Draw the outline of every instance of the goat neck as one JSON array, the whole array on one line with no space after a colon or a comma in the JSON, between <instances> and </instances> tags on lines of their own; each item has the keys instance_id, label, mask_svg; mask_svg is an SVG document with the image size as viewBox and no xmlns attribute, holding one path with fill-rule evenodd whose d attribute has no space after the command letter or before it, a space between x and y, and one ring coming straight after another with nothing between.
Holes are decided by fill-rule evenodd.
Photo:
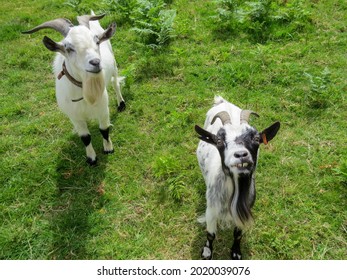
<instances>
[{"instance_id":1,"label":"goat neck","mask_svg":"<svg viewBox=\"0 0 347 280\"><path fill-rule=\"evenodd\" d=\"M65 60L62 65L62 70L59 74L57 78L58 78L59 81L64 75L65 75L71 83L72 83L78 87L82 88L82 82L78 81L74 78L73 77L68 71L66 67Z\"/></svg>"}]
</instances>

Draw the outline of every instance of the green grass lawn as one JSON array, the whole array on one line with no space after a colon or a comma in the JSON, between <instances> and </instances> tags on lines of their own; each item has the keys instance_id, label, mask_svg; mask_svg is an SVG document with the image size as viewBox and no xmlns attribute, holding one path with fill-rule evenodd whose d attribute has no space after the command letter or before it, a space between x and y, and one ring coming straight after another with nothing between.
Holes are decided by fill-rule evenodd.
<instances>
[{"instance_id":1,"label":"green grass lawn","mask_svg":"<svg viewBox=\"0 0 347 280\"><path fill-rule=\"evenodd\" d=\"M281 121L281 129L270 145L261 147L257 176L257 200L254 208L255 224L242 241L244 259L347 259L347 185L346 176L347 88L347 5L345 1L276 1L301 3L310 18L302 29L285 36L258 41L246 30L229 31L215 20L219 3L205 0L186 1L180 0L167 1L167 8L176 10L174 35L169 44L158 49L147 48L132 28L131 22L121 18L121 14L111 10L100 23L105 27L112 21L117 21L117 33L111 40L121 74L128 78L122 92L128 108L119 114L114 93L109 88L111 120L114 126L111 135L116 153L107 156L102 154L102 139L96 123L90 122L93 143L99 159L97 167L89 167L85 162L85 149L78 136L73 133L69 120L59 110L55 101L54 78L51 70L54 55L40 43L45 34L59 41L61 36L48 29L29 36L19 33L58 16L73 19L80 13L105 11L106 1L47 1L14 1L1 2L0 28L0 105L0 259L199 259L200 250L205 240L205 230L196 220L205 210L205 186L195 155L198 140L194 131L194 124L203 125L206 112L212 104L214 95L220 95L239 106L258 112L262 116L251 123L261 130L276 120ZM232 238L232 230L219 230L215 245L215 259L228 259Z\"/></svg>"}]
</instances>

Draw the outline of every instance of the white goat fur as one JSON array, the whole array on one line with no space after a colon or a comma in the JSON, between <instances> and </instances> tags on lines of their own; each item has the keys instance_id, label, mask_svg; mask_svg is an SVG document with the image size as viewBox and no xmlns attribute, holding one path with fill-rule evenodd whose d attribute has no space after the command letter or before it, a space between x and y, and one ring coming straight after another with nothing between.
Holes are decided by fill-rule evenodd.
<instances>
[{"instance_id":1,"label":"white goat fur","mask_svg":"<svg viewBox=\"0 0 347 280\"><path fill-rule=\"evenodd\" d=\"M72 59L65 57L61 54L57 53L54 63L54 73L57 78L61 71L63 62L66 61L66 67L70 74L77 80L82 81L84 91L82 94L82 89L71 83L65 76L60 79L56 78L56 94L57 102L62 111L68 116L73 124L76 131L80 136L90 134L86 122L90 119L98 119L100 129L107 129L110 125L107 88L105 87L110 81L113 75L117 79L118 74L111 48L110 42L106 41L100 44L100 54L96 51L93 39L94 34L101 34L103 31L98 21L90 21L90 30L84 26L76 26L72 28L64 41L71 42L73 46L77 49L76 56ZM95 57L100 57L103 70L95 78L89 76L96 76L94 73L89 74L85 70L89 61L92 56ZM96 154L91 143L86 147L87 157L94 161L96 160ZM114 149L111 140L107 142L104 138L103 142L105 151L110 151ZM118 97L120 94L118 80L115 81L115 87ZM77 99L83 96L85 99L78 102L72 102L73 99ZM93 88L94 92L90 92Z\"/></svg>"},{"instance_id":2,"label":"white goat fur","mask_svg":"<svg viewBox=\"0 0 347 280\"><path fill-rule=\"evenodd\" d=\"M206 194L207 207L206 208L205 217L198 219L202 222L206 222L207 230L207 240L203 248L201 256L205 259L211 259L213 254L213 247L212 245L216 235L218 221L223 225L230 225L232 221L235 225L234 230L234 242L231 248L231 259L242 259L240 244L242 236L242 232L250 226L253 222L251 210L256 198L255 185L255 176L260 144L266 144L275 137L280 127L280 123L276 122L264 130L259 132L253 127L249 125L248 121L251 114L259 116L256 113L249 110L243 110L218 96L214 99L214 105L207 113L206 120L203 129L196 124L195 129L201 140L198 145L197 152L198 161L207 187Z\"/></svg>"},{"instance_id":3,"label":"white goat fur","mask_svg":"<svg viewBox=\"0 0 347 280\"><path fill-rule=\"evenodd\" d=\"M236 226L242 229L248 228L252 223L252 219L245 224L241 222L238 215L231 215L229 210L230 204L229 198L232 197L234 190L239 190L233 184L233 180L222 171L221 159L216 147L201 140L198 146L197 153L198 161L203 174L207 189L206 194L207 206L205 215L199 218L199 222L207 222L207 232L215 232L217 227L217 221L223 226L229 227L233 221ZM223 125L219 118L211 125L212 120L217 113L225 111L229 114L233 125L229 127L227 135L229 144L228 153L232 154L243 146L230 146L233 142L234 138L242 134L247 128L251 128L249 124L244 124L240 125L240 121L241 109L235 105L227 101L220 96L216 96L214 100L214 105L207 113L204 128L215 135ZM234 209L232 209L231 213L238 213L235 209L238 196L236 192L233 197L233 201L231 205ZM217 191L211 188L215 188L217 179L221 181L221 189ZM252 185L250 191L254 191L254 179L255 173L253 173ZM234 162L230 162L227 166L232 166ZM227 158L235 159L231 156ZM234 175L238 172L235 170ZM234 180L236 184L238 180ZM217 193L220 197L216 197Z\"/></svg>"},{"instance_id":4,"label":"white goat fur","mask_svg":"<svg viewBox=\"0 0 347 280\"><path fill-rule=\"evenodd\" d=\"M112 82L115 90L118 104L120 110L124 109L125 104L120 91L120 82L123 78L118 76L118 71L109 38L113 34L102 37L99 41L99 38L105 31L100 25L98 20L92 20L85 24L81 24L77 26L70 25L68 31L64 36L65 37L59 44L46 37L44 39L44 43L47 48L57 53L55 58L53 67L56 80L56 97L58 105L63 112L70 118L75 130L85 143L88 162L91 164L96 164L96 154L92 145L90 134L87 124L87 120L94 119L98 120L100 129L104 138L103 140L104 152L109 153L113 152L113 145L109 135L110 119L109 115L107 85ZM63 68L63 63L65 63L68 74L78 81L82 83L82 88L77 86L68 79L67 74L60 76ZM38 28L23 33L32 33L43 28Z\"/></svg>"}]
</instances>

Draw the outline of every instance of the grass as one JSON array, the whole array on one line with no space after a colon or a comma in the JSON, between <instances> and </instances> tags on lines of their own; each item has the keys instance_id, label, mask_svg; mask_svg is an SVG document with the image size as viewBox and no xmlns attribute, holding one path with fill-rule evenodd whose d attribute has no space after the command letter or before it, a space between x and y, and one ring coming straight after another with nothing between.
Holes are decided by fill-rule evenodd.
<instances>
[{"instance_id":1,"label":"grass","mask_svg":"<svg viewBox=\"0 0 347 280\"><path fill-rule=\"evenodd\" d=\"M151 49L142 44L129 21L120 22L112 42L120 72L128 77L122 93L127 103L126 112L116 112L116 101L110 89L111 120L114 125L111 135L116 150L114 155L102 155L102 142L96 123L91 123L93 142L99 158L99 166L92 168L86 165L84 148L79 138L73 134L70 122L57 108L54 95L54 78L51 72L52 53L45 49L41 42L44 33L59 41L60 36L51 30L24 37L20 32L44 21L60 16L74 19L78 12L104 11L103 1L96 5L89 1L21 1L2 2L1 29L0 132L1 171L0 176L0 259L199 259L200 249L205 239L204 228L195 221L205 208L204 183L194 154L198 142L193 128L195 124L203 125L205 113L211 105L214 95L220 94L241 107L257 111L261 116L252 123L260 129L279 119L282 124L280 132L269 145L261 148L257 177L257 200L254 208L255 226L244 236L243 249L245 259L347 259L346 247L347 243L346 178L342 172L347 154L346 137L347 104L346 99L346 59L347 31L345 26L347 7L344 1L309 1L301 8L310 13L310 27L295 35L259 43L251 39L248 34L222 31L214 20L219 5L212 1L166 1L168 9L177 10L174 25L175 37L163 48ZM231 230L220 230L215 245L215 259L227 259L232 240ZM102 21L103 27L121 16L111 10Z\"/></svg>"}]
</instances>

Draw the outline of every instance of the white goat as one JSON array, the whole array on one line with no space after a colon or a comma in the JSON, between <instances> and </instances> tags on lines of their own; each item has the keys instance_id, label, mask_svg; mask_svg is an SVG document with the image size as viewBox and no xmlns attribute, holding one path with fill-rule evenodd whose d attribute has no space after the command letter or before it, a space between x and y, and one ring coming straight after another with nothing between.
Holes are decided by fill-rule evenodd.
<instances>
[{"instance_id":1,"label":"white goat","mask_svg":"<svg viewBox=\"0 0 347 280\"><path fill-rule=\"evenodd\" d=\"M112 81L116 94L118 105L118 110L121 111L125 109L125 103L122 97L119 84L122 78L118 77L118 71L112 49L109 39L113 36L116 30L116 26L114 22L105 30L100 26L99 21L104 15L97 16L93 14L76 17L80 25L74 26L69 20L60 18L46 22L28 31L22 32L25 34L30 34L45 28L53 29L61 33L64 37L63 41L58 43L45 36L43 42L48 49L57 53L54 63L54 73L56 77L56 94L57 102L62 111L68 116L73 124L76 131L81 138L86 148L87 162L91 165L95 165L97 160L96 154L92 145L90 133L86 122L90 119L97 119L99 123L99 128L103 138L104 153L114 153L113 145L109 135L110 121L108 103L107 85Z\"/></svg>"},{"instance_id":2,"label":"white goat","mask_svg":"<svg viewBox=\"0 0 347 280\"><path fill-rule=\"evenodd\" d=\"M231 259L242 259L240 245L243 230L252 224L252 217L251 208L255 201L255 173L258 155L258 150L261 143L267 144L267 142L274 138L280 127L280 123L276 122L266 129L259 133L256 129L250 126L248 122L250 115L255 113L248 110L243 110L220 97L217 96L213 107L208 111L204 127L204 129L196 125L195 129L199 136L200 140L197 150L197 158L207 187L206 194L207 205L205 217L199 221L205 221L207 226L207 240L203 248L201 256L205 259L212 259L213 248L212 244L215 238L218 222L228 225L233 222L235 226L234 233L234 242L231 249Z\"/></svg>"}]
</instances>

